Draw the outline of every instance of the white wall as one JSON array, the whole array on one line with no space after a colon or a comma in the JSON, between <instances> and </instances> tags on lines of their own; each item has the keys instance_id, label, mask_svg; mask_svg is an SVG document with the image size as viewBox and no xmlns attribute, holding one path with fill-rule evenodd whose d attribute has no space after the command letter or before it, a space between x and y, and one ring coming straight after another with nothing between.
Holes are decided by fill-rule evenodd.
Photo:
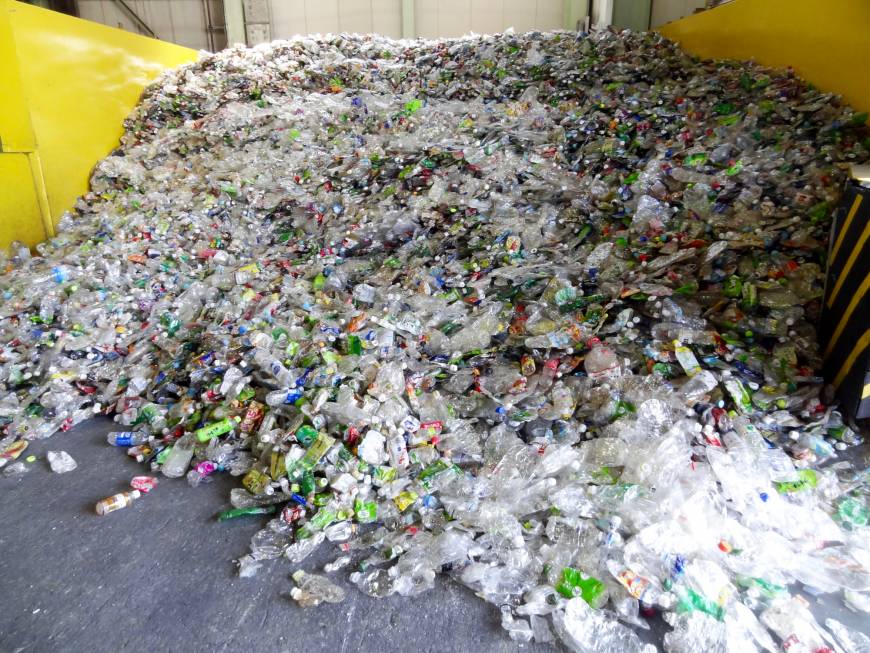
<instances>
[{"instance_id":1,"label":"white wall","mask_svg":"<svg viewBox=\"0 0 870 653\"><path fill-rule=\"evenodd\" d=\"M511 27L517 32L563 28L568 23L571 27L585 14L588 0L486 0L328 0L271 0L271 39L284 39L299 34L332 33L376 33L395 38L402 38L402 6L413 6L414 20L412 26L415 36L427 38L458 36L471 32L480 33L500 32ZM161 39L198 49L208 49L202 0L125 0ZM129 17L110 0L78 0L79 15L83 18L135 32L139 31Z\"/></svg>"},{"instance_id":2,"label":"white wall","mask_svg":"<svg viewBox=\"0 0 870 653\"><path fill-rule=\"evenodd\" d=\"M564 3L560 0L415 0L415 24L417 36L426 38L460 36L471 31L478 33L489 33L500 32L512 26L518 32L533 30L549 30L563 27L564 13Z\"/></svg>"},{"instance_id":3,"label":"white wall","mask_svg":"<svg viewBox=\"0 0 870 653\"><path fill-rule=\"evenodd\" d=\"M349 32L354 33L377 33L396 38L401 38L401 0L272 0L272 36L276 39L285 39L298 34L333 33Z\"/></svg>"},{"instance_id":4,"label":"white wall","mask_svg":"<svg viewBox=\"0 0 870 653\"><path fill-rule=\"evenodd\" d=\"M652 9L651 28L655 28L663 24L689 15L693 13L695 9L705 7L705 0L653 0Z\"/></svg>"},{"instance_id":5,"label":"white wall","mask_svg":"<svg viewBox=\"0 0 870 653\"><path fill-rule=\"evenodd\" d=\"M205 27L205 15L201 0L125 0L131 9L157 34L158 38L196 49L207 49L208 45ZM114 27L118 27L136 33L141 33L132 20L114 3L109 0L77 0L79 17Z\"/></svg>"},{"instance_id":6,"label":"white wall","mask_svg":"<svg viewBox=\"0 0 870 653\"><path fill-rule=\"evenodd\" d=\"M590 15L591 26L598 28L606 28L611 24L613 15L614 6L613 0L593 0Z\"/></svg>"},{"instance_id":7,"label":"white wall","mask_svg":"<svg viewBox=\"0 0 870 653\"><path fill-rule=\"evenodd\" d=\"M557 29L563 27L565 7L563 0L413 0L415 36L427 38L458 36L471 32L482 33L500 32L510 27L518 31ZM396 38L402 38L402 0L272 0L273 38L287 38L297 34L354 32L359 33L377 33ZM572 12L585 11L585 1L572 0L571 7Z\"/></svg>"}]
</instances>

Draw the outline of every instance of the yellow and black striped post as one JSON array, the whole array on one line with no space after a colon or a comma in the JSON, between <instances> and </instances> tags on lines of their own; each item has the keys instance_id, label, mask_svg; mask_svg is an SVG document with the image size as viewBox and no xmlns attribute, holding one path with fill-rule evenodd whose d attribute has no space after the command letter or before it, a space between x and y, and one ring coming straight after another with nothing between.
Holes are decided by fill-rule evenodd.
<instances>
[{"instance_id":1,"label":"yellow and black striped post","mask_svg":"<svg viewBox=\"0 0 870 653\"><path fill-rule=\"evenodd\" d=\"M843 406L844 418L865 419L870 417L870 295L868 291L870 287L870 166L853 166L852 180L845 191L841 205L835 214L831 232L824 304L819 334L821 347L824 355L824 374L827 381L833 385Z\"/></svg>"}]
</instances>

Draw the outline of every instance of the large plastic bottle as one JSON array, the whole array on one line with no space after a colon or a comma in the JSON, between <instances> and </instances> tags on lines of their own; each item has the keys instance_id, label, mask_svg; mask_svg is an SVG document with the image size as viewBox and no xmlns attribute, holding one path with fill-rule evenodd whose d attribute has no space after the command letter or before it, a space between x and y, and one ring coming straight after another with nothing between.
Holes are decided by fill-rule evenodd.
<instances>
[{"instance_id":1,"label":"large plastic bottle","mask_svg":"<svg viewBox=\"0 0 870 653\"><path fill-rule=\"evenodd\" d=\"M188 433L176 441L162 466L161 470L164 475L171 478L178 478L185 475L192 459L196 440L193 434Z\"/></svg>"}]
</instances>

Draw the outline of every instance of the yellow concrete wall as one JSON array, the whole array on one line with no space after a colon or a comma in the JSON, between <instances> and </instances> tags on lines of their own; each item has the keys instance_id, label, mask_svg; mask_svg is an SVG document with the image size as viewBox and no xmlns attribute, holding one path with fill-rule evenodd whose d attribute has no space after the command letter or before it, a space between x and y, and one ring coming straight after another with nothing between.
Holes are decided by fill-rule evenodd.
<instances>
[{"instance_id":1,"label":"yellow concrete wall","mask_svg":"<svg viewBox=\"0 0 870 653\"><path fill-rule=\"evenodd\" d=\"M121 123L138 101L143 88L167 68L194 61L197 57L196 51L14 1L0 0L0 61L3 67L3 82L0 91L0 248L17 239L32 245L51 235L58 219L86 190L93 165L117 146L123 128Z\"/></svg>"},{"instance_id":2,"label":"yellow concrete wall","mask_svg":"<svg viewBox=\"0 0 870 653\"><path fill-rule=\"evenodd\" d=\"M753 60L768 66L781 68L791 66L801 76L823 90L841 94L847 102L860 111L870 111L870 0L735 0L729 4L661 26L658 30L691 53L707 58Z\"/></svg>"}]
</instances>

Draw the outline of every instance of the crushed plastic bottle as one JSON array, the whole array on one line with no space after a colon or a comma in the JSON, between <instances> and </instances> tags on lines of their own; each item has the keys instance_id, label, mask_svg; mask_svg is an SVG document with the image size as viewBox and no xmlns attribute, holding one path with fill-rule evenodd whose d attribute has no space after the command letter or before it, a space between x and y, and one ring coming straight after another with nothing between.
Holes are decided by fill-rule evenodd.
<instances>
[{"instance_id":1,"label":"crushed plastic bottle","mask_svg":"<svg viewBox=\"0 0 870 653\"><path fill-rule=\"evenodd\" d=\"M3 477L11 477L18 476L22 474L27 473L31 469L23 462L18 462L7 465L3 470Z\"/></svg>"},{"instance_id":2,"label":"crushed plastic bottle","mask_svg":"<svg viewBox=\"0 0 870 653\"><path fill-rule=\"evenodd\" d=\"M834 619L825 619L825 624L828 629L833 635L836 641L842 648L850 653L870 653L870 636L864 633L851 629Z\"/></svg>"},{"instance_id":3,"label":"crushed plastic bottle","mask_svg":"<svg viewBox=\"0 0 870 653\"><path fill-rule=\"evenodd\" d=\"M298 570L292 574L292 578L296 585L291 592L292 598L302 607L314 607L323 602L338 603L345 599L345 591L330 581L326 577L307 573L302 570Z\"/></svg>"},{"instance_id":4,"label":"crushed plastic bottle","mask_svg":"<svg viewBox=\"0 0 870 653\"><path fill-rule=\"evenodd\" d=\"M148 469L197 487L224 472L240 479L221 518L264 519L238 569L252 577L266 560L295 565L321 548L336 547L340 556L326 571L344 570L361 591L374 597L419 595L443 573L497 607L507 634L519 642L560 640L574 651L649 651L635 632L657 611L670 626L665 651L774 650L772 634L826 646L824 631L790 596L795 582L816 592L842 592L851 606L866 607L870 585L867 470L852 467L843 452L863 440L827 400L814 325L820 306L828 231L848 165L870 159L866 119L793 75L748 64L697 61L657 34L535 32L439 41L404 41L340 35L227 50L162 76L128 118L119 149L96 166L89 190L34 255L18 243L4 257L0 279L0 461L5 477L29 469L17 459L30 441L69 429L96 413L112 414L122 430L107 438ZM308 605L338 594L305 574L294 591Z\"/></svg>"},{"instance_id":5,"label":"crushed plastic bottle","mask_svg":"<svg viewBox=\"0 0 870 653\"><path fill-rule=\"evenodd\" d=\"M47 451L47 458L52 472L60 474L66 473L74 470L77 468L77 464L70 454L64 451Z\"/></svg>"}]
</instances>

